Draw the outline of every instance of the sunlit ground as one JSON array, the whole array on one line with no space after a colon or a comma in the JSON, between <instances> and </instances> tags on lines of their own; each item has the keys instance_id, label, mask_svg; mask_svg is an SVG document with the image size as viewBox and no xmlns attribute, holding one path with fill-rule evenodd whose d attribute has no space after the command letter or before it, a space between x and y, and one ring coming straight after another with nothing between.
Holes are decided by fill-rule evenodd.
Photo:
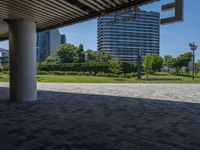
<instances>
[{"instance_id":1,"label":"sunlit ground","mask_svg":"<svg viewBox=\"0 0 200 150\"><path fill-rule=\"evenodd\" d=\"M149 75L149 77L147 80L146 75L142 76L142 80L137 80L136 77L128 78L123 78L109 77L105 77L87 76L81 76L73 75L75 76L69 75L38 75L37 78L38 82L42 82L46 83L50 82L51 83L190 83L199 84L200 82L200 75L197 75L194 81L192 78L190 74L183 74L178 76L165 73L156 73L152 75ZM9 80L9 78L7 74L0 74L0 82L8 82Z\"/></svg>"}]
</instances>

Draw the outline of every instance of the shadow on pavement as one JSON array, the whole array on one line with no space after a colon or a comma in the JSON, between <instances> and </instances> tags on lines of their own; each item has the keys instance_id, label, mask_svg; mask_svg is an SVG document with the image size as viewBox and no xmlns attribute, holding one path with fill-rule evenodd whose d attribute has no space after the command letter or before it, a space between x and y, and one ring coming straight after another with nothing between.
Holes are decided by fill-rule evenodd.
<instances>
[{"instance_id":1,"label":"shadow on pavement","mask_svg":"<svg viewBox=\"0 0 200 150\"><path fill-rule=\"evenodd\" d=\"M8 99L8 88L0 88L0 149L4 150L21 149L27 150L32 149L40 150L41 149L48 149L99 150L168 150L172 149L176 150L191 149L200 149L200 103L195 103L178 102L163 100L156 100L135 98L85 94L44 91L38 91L39 100L34 102L12 103L4 100Z\"/></svg>"}]
</instances>

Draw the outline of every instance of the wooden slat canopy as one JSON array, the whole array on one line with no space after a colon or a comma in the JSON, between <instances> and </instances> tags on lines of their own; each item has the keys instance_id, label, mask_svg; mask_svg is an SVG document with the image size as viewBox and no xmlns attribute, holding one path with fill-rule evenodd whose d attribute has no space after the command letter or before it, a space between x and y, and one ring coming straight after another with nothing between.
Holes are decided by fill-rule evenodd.
<instances>
[{"instance_id":1,"label":"wooden slat canopy","mask_svg":"<svg viewBox=\"0 0 200 150\"><path fill-rule=\"evenodd\" d=\"M155 1L159 0L0 0L0 40L8 39L8 25L6 21L13 20L19 20L21 19L34 21L36 23L38 31L43 31L60 27L72 24L90 19L115 11L133 6L141 5Z\"/></svg>"}]
</instances>

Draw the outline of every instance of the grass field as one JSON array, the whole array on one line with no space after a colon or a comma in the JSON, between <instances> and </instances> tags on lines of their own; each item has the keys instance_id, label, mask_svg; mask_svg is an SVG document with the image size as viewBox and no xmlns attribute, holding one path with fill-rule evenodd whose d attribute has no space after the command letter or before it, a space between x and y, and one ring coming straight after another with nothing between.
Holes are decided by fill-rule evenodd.
<instances>
[{"instance_id":1,"label":"grass field","mask_svg":"<svg viewBox=\"0 0 200 150\"><path fill-rule=\"evenodd\" d=\"M183 83L200 84L200 76L197 76L194 81L192 80L190 75L174 76L176 75L169 75L166 73L157 73L153 75L150 75L148 79L144 76L143 75L142 80L138 80L135 78L122 78L108 77L104 77L86 76L81 76L57 75L38 75L37 78L38 82L42 82L57 83ZM4 74L0 74L0 82L8 82L9 80L9 79L8 75Z\"/></svg>"}]
</instances>

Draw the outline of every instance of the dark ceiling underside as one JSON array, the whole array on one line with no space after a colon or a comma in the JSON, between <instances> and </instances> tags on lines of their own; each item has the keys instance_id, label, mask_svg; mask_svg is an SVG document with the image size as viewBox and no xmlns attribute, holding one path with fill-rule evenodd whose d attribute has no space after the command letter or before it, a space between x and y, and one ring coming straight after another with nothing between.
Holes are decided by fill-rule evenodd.
<instances>
[{"instance_id":1,"label":"dark ceiling underside","mask_svg":"<svg viewBox=\"0 0 200 150\"><path fill-rule=\"evenodd\" d=\"M73 24L101 16L111 12L130 7L143 5L155 1L159 0L0 0L0 40L8 39L8 26L5 20L30 20L36 22L38 31L43 31L60 27Z\"/></svg>"}]
</instances>

